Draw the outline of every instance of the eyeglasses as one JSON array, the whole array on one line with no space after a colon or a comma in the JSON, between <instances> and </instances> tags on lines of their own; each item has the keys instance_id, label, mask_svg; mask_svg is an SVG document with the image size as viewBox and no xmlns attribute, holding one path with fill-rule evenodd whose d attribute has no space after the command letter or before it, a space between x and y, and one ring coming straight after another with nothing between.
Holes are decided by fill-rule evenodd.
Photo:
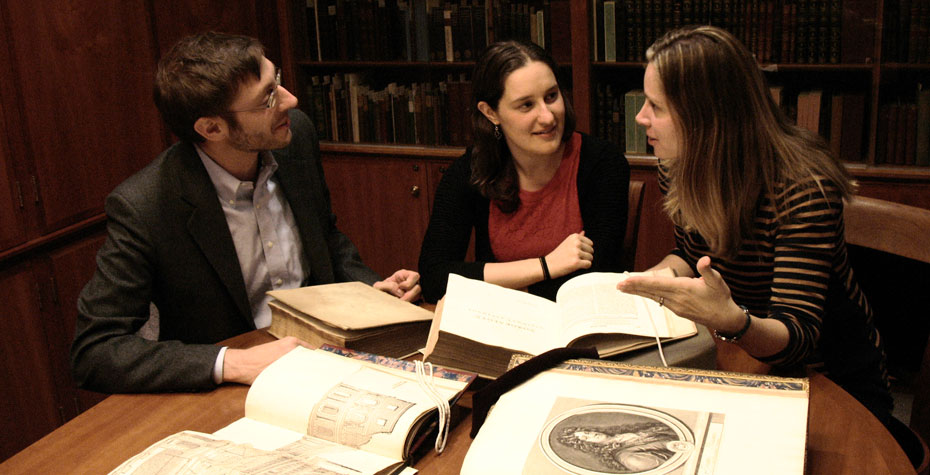
<instances>
[{"instance_id":1,"label":"eyeglasses","mask_svg":"<svg viewBox=\"0 0 930 475\"><path fill-rule=\"evenodd\" d=\"M277 67L275 77L275 87L269 95L266 104L258 107L245 109L235 110L231 110L228 112L247 112L259 110L265 110L269 109L274 108L277 102L277 98L276 94L281 85L281 69Z\"/></svg>"}]
</instances>

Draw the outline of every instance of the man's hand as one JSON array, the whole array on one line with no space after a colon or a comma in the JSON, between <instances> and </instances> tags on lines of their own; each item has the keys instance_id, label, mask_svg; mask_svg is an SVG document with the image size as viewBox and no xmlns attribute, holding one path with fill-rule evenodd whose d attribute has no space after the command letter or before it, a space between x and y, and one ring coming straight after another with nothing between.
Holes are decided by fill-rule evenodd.
<instances>
[{"instance_id":1,"label":"man's hand","mask_svg":"<svg viewBox=\"0 0 930 475\"><path fill-rule=\"evenodd\" d=\"M311 344L290 336L282 339L245 349L227 349L224 357L223 368L223 382L233 382L251 385L262 370L282 356L298 346L312 348Z\"/></svg>"},{"instance_id":2,"label":"man's hand","mask_svg":"<svg viewBox=\"0 0 930 475\"><path fill-rule=\"evenodd\" d=\"M383 291L408 302L415 302L419 298L421 291L420 286L418 282L420 277L417 272L403 269L397 271L391 276L386 279L377 282L373 284L374 288Z\"/></svg>"}]
</instances>

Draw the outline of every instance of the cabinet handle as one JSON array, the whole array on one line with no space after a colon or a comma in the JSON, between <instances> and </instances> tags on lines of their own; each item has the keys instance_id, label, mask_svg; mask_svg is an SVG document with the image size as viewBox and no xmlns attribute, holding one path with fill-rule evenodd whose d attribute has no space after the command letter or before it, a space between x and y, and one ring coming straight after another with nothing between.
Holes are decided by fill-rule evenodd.
<instances>
[{"instance_id":1,"label":"cabinet handle","mask_svg":"<svg viewBox=\"0 0 930 475\"><path fill-rule=\"evenodd\" d=\"M440 174L444 174L447 171L448 167L444 166L440 166L439 169Z\"/></svg>"},{"instance_id":2,"label":"cabinet handle","mask_svg":"<svg viewBox=\"0 0 930 475\"><path fill-rule=\"evenodd\" d=\"M33 187L34 193L34 201L37 205L40 201L40 198L38 185L36 176L35 175L31 175L31 179Z\"/></svg>"},{"instance_id":3,"label":"cabinet handle","mask_svg":"<svg viewBox=\"0 0 930 475\"><path fill-rule=\"evenodd\" d=\"M24 209L24 202L22 188L20 181L17 180L15 183L19 207L20 209Z\"/></svg>"},{"instance_id":4,"label":"cabinet handle","mask_svg":"<svg viewBox=\"0 0 930 475\"><path fill-rule=\"evenodd\" d=\"M416 197L418 197L420 193L420 187L416 185L412 185L414 186L411 186L410 191L411 196Z\"/></svg>"},{"instance_id":5,"label":"cabinet handle","mask_svg":"<svg viewBox=\"0 0 930 475\"><path fill-rule=\"evenodd\" d=\"M413 164L412 166L412 170L416 172L419 171L419 165L417 164Z\"/></svg>"}]
</instances>

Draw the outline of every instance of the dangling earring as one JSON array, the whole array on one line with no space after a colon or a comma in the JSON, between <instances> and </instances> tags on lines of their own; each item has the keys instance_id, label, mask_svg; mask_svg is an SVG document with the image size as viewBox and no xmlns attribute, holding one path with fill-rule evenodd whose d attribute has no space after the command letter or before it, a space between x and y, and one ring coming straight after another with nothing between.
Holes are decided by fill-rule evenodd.
<instances>
[{"instance_id":1,"label":"dangling earring","mask_svg":"<svg viewBox=\"0 0 930 475\"><path fill-rule=\"evenodd\" d=\"M502 134L500 131L499 125L495 123L494 128L494 135L497 140L500 140L502 136Z\"/></svg>"}]
</instances>

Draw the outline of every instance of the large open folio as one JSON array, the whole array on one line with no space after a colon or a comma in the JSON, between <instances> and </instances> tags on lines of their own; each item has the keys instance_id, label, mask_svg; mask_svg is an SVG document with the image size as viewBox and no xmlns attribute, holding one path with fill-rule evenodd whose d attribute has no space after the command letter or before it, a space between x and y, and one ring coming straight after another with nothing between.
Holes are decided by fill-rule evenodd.
<instances>
[{"instance_id":1,"label":"large open folio","mask_svg":"<svg viewBox=\"0 0 930 475\"><path fill-rule=\"evenodd\" d=\"M112 474L249 473L267 473L385 474L401 471L413 451L435 428L437 405L422 387L413 363L335 347L314 350L298 347L277 360L260 373L247 394L244 417L212 434L187 431L176 433L154 444L114 470ZM453 404L476 375L437 369L429 379L440 396Z\"/></svg>"},{"instance_id":2,"label":"large open folio","mask_svg":"<svg viewBox=\"0 0 930 475\"><path fill-rule=\"evenodd\" d=\"M712 371L636 366L600 360L570 360L552 369L543 371L500 397L478 432L464 460L462 474L508 473L521 474L571 473L576 474L630 473L655 474L800 474L804 472L809 392L808 380ZM516 363L530 357L515 356Z\"/></svg>"},{"instance_id":3,"label":"large open folio","mask_svg":"<svg viewBox=\"0 0 930 475\"><path fill-rule=\"evenodd\" d=\"M665 342L697 335L697 328L692 321L682 318L651 300L618 291L615 284L636 273L588 273L570 279L560 287L555 302L531 294L452 274L449 278L446 295L435 313L424 353L426 360L446 367L475 372L482 376L493 379L505 372L514 353L537 355L551 349L567 346L580 348L595 347L602 358L656 345L658 339Z\"/></svg>"}]
</instances>

